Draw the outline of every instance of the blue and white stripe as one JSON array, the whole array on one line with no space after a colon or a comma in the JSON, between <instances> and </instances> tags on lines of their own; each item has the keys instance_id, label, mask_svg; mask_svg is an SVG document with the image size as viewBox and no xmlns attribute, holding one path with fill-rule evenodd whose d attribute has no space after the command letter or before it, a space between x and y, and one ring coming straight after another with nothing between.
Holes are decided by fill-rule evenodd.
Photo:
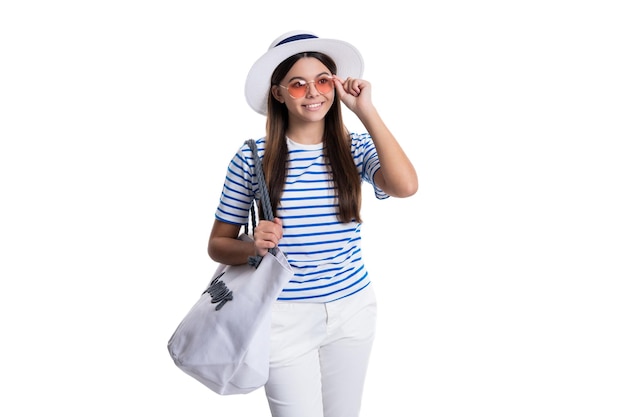
<instances>
[{"instance_id":1,"label":"blue and white stripe","mask_svg":"<svg viewBox=\"0 0 626 417\"><path fill-rule=\"evenodd\" d=\"M351 295L366 287L370 282L361 254L361 224L356 222L340 223L336 215L338 208L329 173L330 167L325 162L323 145L302 145L288 139L288 171L282 199L275 216L283 220L283 238L278 245L285 254L294 271L294 276L280 294L279 300L295 302L329 302ZM216 218L221 221L236 224L246 224L248 216L248 210L253 198L259 199L258 184L251 152L244 144L231 161L229 165L220 201L216 213ZM380 165L375 146L369 134L353 134L351 136L351 149L355 164L363 181L372 184L377 199L390 197L374 184L373 178ZM257 140L259 155L263 159L265 142L264 138Z\"/></svg>"}]
</instances>

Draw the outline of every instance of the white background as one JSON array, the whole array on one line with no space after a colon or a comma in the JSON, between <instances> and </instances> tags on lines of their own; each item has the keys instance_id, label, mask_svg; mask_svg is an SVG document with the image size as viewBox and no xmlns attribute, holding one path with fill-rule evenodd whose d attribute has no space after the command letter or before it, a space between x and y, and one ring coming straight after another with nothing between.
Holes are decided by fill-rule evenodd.
<instances>
[{"instance_id":1,"label":"white background","mask_svg":"<svg viewBox=\"0 0 626 417\"><path fill-rule=\"evenodd\" d=\"M214 267L206 254L206 245L227 162L245 139L264 135L264 119L248 108L242 93L247 69L279 34L294 29L309 29L321 36L344 39L359 47L366 61L365 78L372 82L375 104L419 170L420 190L412 199L376 201L365 187L365 251L380 303L379 333L372 358L361 416L626 416L625 208L626 16L615 1L385 1L370 5L363 1L265 2L149 1L13 1L0 5L0 226L1 414L5 416L269 415L262 390L246 396L220 397L177 369L165 348L173 330L204 287ZM347 119L351 130L361 130L355 119Z\"/></svg>"}]
</instances>

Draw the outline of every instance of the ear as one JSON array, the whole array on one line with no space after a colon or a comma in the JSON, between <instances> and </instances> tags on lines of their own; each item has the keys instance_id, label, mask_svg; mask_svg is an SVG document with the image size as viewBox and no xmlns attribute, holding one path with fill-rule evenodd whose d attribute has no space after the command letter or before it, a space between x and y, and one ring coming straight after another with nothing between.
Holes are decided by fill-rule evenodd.
<instances>
[{"instance_id":1,"label":"ear","mask_svg":"<svg viewBox=\"0 0 626 417\"><path fill-rule=\"evenodd\" d=\"M272 95L275 99L281 103L284 103L285 101L283 96L282 95L282 90L279 86L275 85L271 87L271 91Z\"/></svg>"}]
</instances>

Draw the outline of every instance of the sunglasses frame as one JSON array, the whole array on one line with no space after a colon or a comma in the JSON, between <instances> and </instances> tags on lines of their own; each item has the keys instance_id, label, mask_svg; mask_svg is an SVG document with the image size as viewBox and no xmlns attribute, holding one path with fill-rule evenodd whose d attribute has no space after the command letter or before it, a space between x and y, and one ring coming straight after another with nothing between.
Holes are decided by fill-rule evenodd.
<instances>
[{"instance_id":1,"label":"sunglasses frame","mask_svg":"<svg viewBox=\"0 0 626 417\"><path fill-rule=\"evenodd\" d=\"M310 89L309 84L313 83L317 92L321 94L327 94L334 89L333 77L324 74L319 76L314 80L309 81L299 80L304 82L304 86L306 86L305 92L303 96L297 97L291 94L289 90L290 86L285 86L278 84L279 87L286 89L290 97L294 99L298 99L302 98L306 96ZM331 86L329 91L322 93L318 88L316 84L320 79L326 79L329 81Z\"/></svg>"}]
</instances>

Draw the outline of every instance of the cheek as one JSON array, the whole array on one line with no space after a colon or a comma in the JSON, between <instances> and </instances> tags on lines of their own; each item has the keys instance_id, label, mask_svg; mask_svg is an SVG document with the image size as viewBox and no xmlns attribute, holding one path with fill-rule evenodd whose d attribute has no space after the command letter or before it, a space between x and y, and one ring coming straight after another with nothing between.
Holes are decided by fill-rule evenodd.
<instances>
[{"instance_id":1,"label":"cheek","mask_svg":"<svg viewBox=\"0 0 626 417\"><path fill-rule=\"evenodd\" d=\"M324 95L324 96L326 99L326 104L328 109L329 109L334 105L336 97L334 90L333 91L329 93Z\"/></svg>"}]
</instances>

